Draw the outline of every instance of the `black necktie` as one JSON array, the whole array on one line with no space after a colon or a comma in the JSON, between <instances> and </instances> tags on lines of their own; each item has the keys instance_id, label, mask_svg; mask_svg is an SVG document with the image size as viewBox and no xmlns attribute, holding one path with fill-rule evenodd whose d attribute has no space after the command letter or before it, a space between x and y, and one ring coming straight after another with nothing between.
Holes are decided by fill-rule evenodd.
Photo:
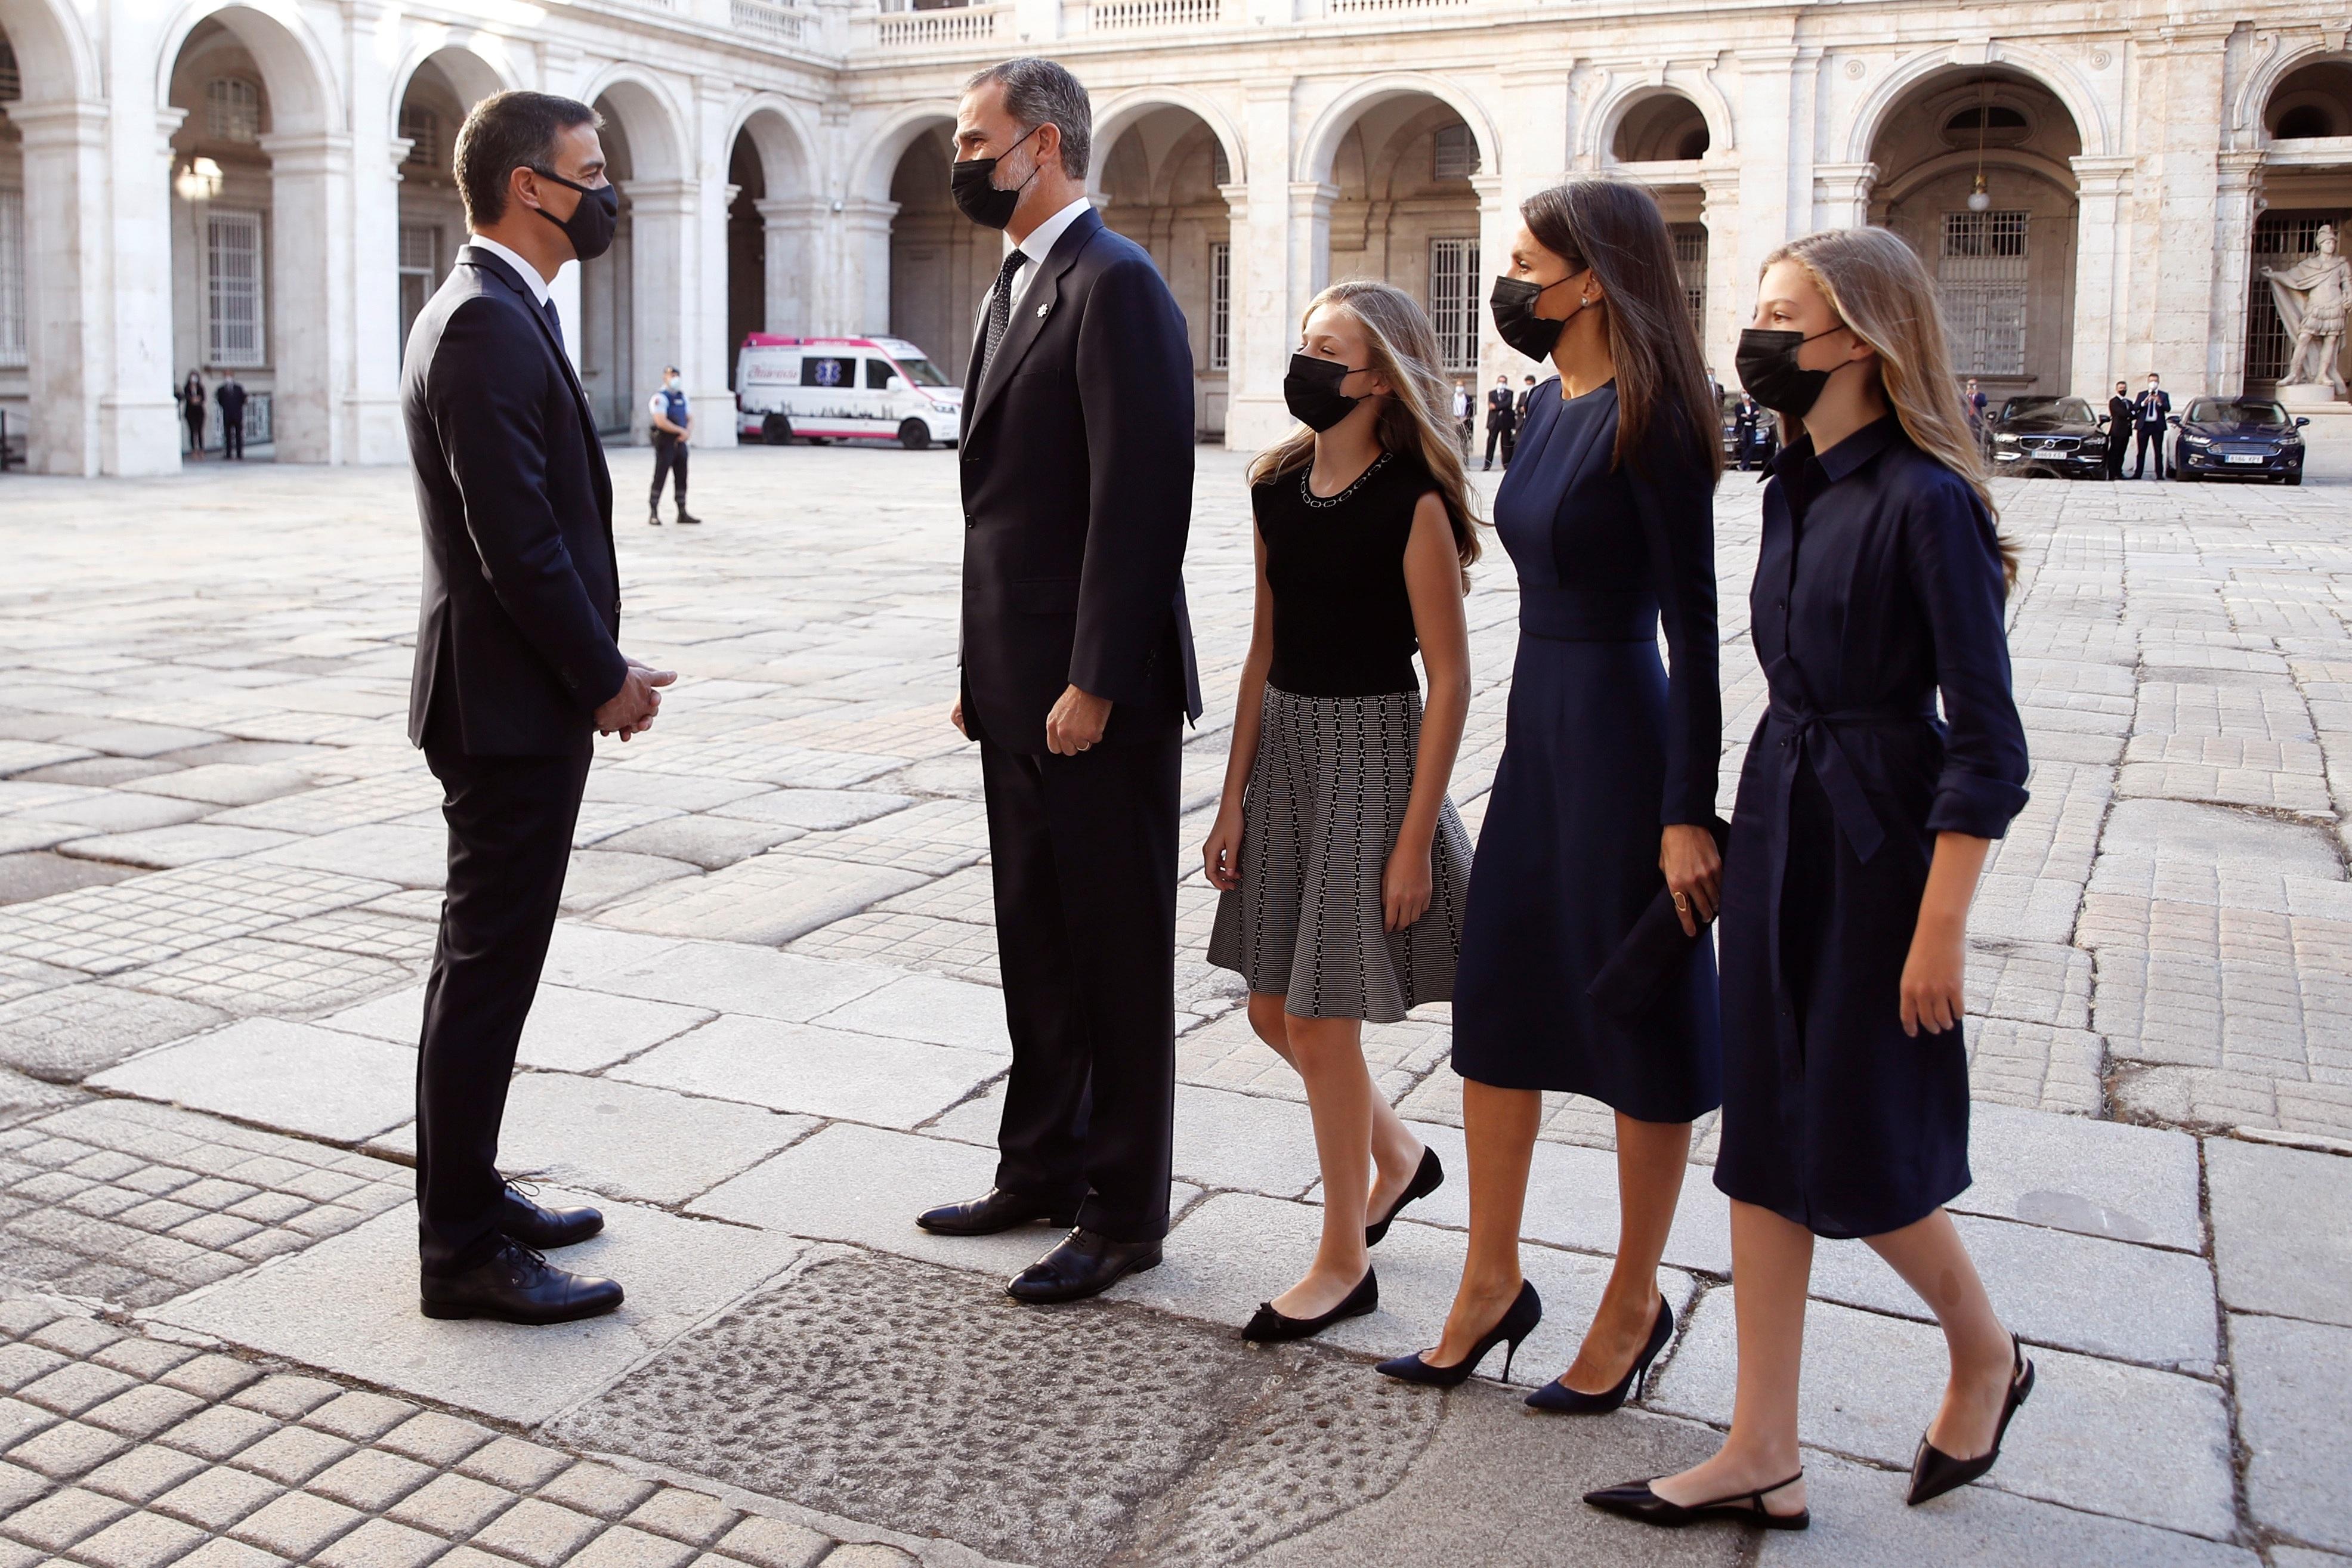
<instances>
[{"instance_id":1,"label":"black necktie","mask_svg":"<svg viewBox=\"0 0 2352 1568\"><path fill-rule=\"evenodd\" d=\"M539 308L552 334L559 349L567 352L560 313L551 296L540 302Z\"/></svg>"},{"instance_id":2,"label":"black necktie","mask_svg":"<svg viewBox=\"0 0 2352 1568\"><path fill-rule=\"evenodd\" d=\"M1005 259L989 305L982 361L982 375L994 364L997 350L1009 325L1013 289L1018 271L1030 260L1024 251L1016 249Z\"/></svg>"}]
</instances>

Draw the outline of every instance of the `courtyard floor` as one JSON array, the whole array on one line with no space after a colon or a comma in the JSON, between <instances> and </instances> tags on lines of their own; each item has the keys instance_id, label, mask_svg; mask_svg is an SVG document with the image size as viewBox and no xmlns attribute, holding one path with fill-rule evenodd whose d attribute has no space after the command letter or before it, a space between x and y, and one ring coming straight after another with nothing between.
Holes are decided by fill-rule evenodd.
<instances>
[{"instance_id":1,"label":"courtyard floor","mask_svg":"<svg viewBox=\"0 0 2352 1568\"><path fill-rule=\"evenodd\" d=\"M1318 1218L1312 1133L1297 1079L1248 1033L1234 977L1200 963L1214 902L1197 872L1249 619L1249 549L1240 457L1204 450L1188 573L1211 711L1185 753L1175 1227L1163 1266L1084 1306L1034 1312L1001 1293L1050 1233L949 1242L913 1228L917 1208L984 1187L1006 1063L976 754L950 729L960 539L953 454L804 448L700 454L694 529L644 528L633 506L649 455L615 451L627 651L681 673L654 732L601 750L507 1126L507 1165L606 1208L607 1233L562 1260L628 1287L618 1315L550 1331L425 1322L415 1313L408 1168L415 1036L443 867L437 788L403 737L419 547L406 473L205 465L154 482L0 482L0 1564L809 1564L1746 1563L2352 1564L2352 898L2351 490L2002 482L2005 523L2025 550L2011 641L2034 759L2032 802L1990 862L1972 925L1973 1168L1959 1222L2041 1378L1988 1482L1906 1511L1901 1477L1941 1384L1940 1340L1917 1301L1859 1243L1820 1249L1802 1417L1815 1528L1759 1541L1729 1527L1658 1537L1585 1511L1581 1490L1677 1468L1710 1449L1730 1413L1734 1331L1726 1217L1705 1128L1660 1281L1684 1326L1640 1406L1600 1422L1535 1418L1493 1380L1443 1396L1376 1377L1368 1362L1432 1342L1459 1268L1466 1213L1445 1008L1368 1033L1377 1079L1454 1174L1380 1249L1383 1309L1308 1346L1252 1351L1235 1328L1305 1265ZM1527 1212L1527 1265L1549 1312L1511 1376L1530 1385L1563 1366L1605 1281L1616 1218L1607 1114L1565 1098L1549 1108ZM1516 598L1497 552L1470 601L1478 688L1454 796L1475 833L1502 741ZM1758 490L1733 474L1718 500L1730 783L1763 698L1744 624Z\"/></svg>"}]
</instances>

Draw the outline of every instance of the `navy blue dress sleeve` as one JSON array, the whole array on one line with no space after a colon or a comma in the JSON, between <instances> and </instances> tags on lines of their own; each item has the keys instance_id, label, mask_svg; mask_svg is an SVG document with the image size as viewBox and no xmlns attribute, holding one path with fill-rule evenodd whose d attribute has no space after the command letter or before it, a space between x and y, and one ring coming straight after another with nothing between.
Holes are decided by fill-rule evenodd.
<instances>
[{"instance_id":1,"label":"navy blue dress sleeve","mask_svg":"<svg viewBox=\"0 0 2352 1568\"><path fill-rule=\"evenodd\" d=\"M1706 465L1694 460L1676 420L1662 414L1646 434L1642 460L1626 465L1643 533L1669 659L1664 777L1659 824L1711 825L1715 820L1722 729L1719 637L1712 523L1713 477Z\"/></svg>"},{"instance_id":2,"label":"navy blue dress sleeve","mask_svg":"<svg viewBox=\"0 0 2352 1568\"><path fill-rule=\"evenodd\" d=\"M1905 521L1905 563L1913 591L1926 612L1947 730L1944 764L1937 782L1926 827L1930 833L1948 832L1998 839L2027 800L2028 749L2012 694L2011 670L2005 632L2003 572L1994 525L1972 489L1954 479L1922 489Z\"/></svg>"}]
</instances>

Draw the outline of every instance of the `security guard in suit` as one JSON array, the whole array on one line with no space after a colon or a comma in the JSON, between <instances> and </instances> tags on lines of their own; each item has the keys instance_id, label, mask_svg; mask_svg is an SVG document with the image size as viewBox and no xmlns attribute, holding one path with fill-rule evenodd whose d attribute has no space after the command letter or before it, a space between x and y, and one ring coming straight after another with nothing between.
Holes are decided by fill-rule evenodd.
<instances>
[{"instance_id":1,"label":"security guard in suit","mask_svg":"<svg viewBox=\"0 0 2352 1568\"><path fill-rule=\"evenodd\" d=\"M2109 480L2120 479L2135 420L2135 406L2129 395L2126 382L2118 380L2107 406L2107 420L2105 465Z\"/></svg>"}]
</instances>

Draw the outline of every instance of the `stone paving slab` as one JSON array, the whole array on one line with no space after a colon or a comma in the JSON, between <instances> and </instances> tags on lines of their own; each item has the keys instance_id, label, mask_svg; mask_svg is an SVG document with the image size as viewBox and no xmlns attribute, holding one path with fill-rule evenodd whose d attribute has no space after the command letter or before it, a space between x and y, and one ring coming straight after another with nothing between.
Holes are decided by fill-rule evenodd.
<instances>
[{"instance_id":1,"label":"stone paving slab","mask_svg":"<svg viewBox=\"0 0 2352 1568\"><path fill-rule=\"evenodd\" d=\"M566 1072L588 1072L609 1067L709 1021L718 1015L707 1009L543 983L536 991L518 1049L518 1062L524 1067ZM320 1026L403 1044L415 1044L420 1037L425 988L419 985L317 1019Z\"/></svg>"},{"instance_id":2,"label":"stone paving slab","mask_svg":"<svg viewBox=\"0 0 2352 1568\"><path fill-rule=\"evenodd\" d=\"M2247 1452L2246 1488L2249 1507L2256 1521L2297 1541L2352 1553L2352 1511L2345 1506L2344 1390L2352 1384L2352 1329L2234 1312L2229 1315L2229 1333L2240 1413L2240 1433Z\"/></svg>"},{"instance_id":3,"label":"stone paving slab","mask_svg":"<svg viewBox=\"0 0 2352 1568\"><path fill-rule=\"evenodd\" d=\"M2197 1141L2180 1133L2073 1118L2059 1118L1981 1103L1972 1107L1969 1160L1974 1184L1950 1205L1954 1210L2196 1252L2203 1248Z\"/></svg>"},{"instance_id":4,"label":"stone paving slab","mask_svg":"<svg viewBox=\"0 0 2352 1568\"><path fill-rule=\"evenodd\" d=\"M406 1204L278 1264L166 1304L150 1314L156 1322L498 1419L527 1424L543 1421L597 1392L631 1365L789 1266L806 1245L785 1235L687 1219L656 1209L607 1203L605 1231L560 1255L567 1268L620 1280L628 1297L617 1312L583 1322L532 1329L487 1322L426 1320L416 1311L415 1210ZM580 1202L584 1196L550 1188L543 1202Z\"/></svg>"},{"instance_id":5,"label":"stone paving slab","mask_svg":"<svg viewBox=\"0 0 2352 1568\"><path fill-rule=\"evenodd\" d=\"M226 1020L226 1013L176 998L150 995L95 980L37 990L0 1007L0 1062L37 1078L55 1082L77 1082L143 1050L186 1037Z\"/></svg>"},{"instance_id":6,"label":"stone paving slab","mask_svg":"<svg viewBox=\"0 0 2352 1568\"><path fill-rule=\"evenodd\" d=\"M730 1014L612 1070L612 1076L635 1082L790 1112L909 1128L949 1107L1004 1070L1004 1061L992 1054Z\"/></svg>"},{"instance_id":7,"label":"stone paving slab","mask_svg":"<svg viewBox=\"0 0 2352 1568\"><path fill-rule=\"evenodd\" d=\"M815 1021L827 1027L981 1051L1010 1059L1012 1051L1002 989L935 977L915 976L894 981L817 1017Z\"/></svg>"},{"instance_id":8,"label":"stone paving slab","mask_svg":"<svg viewBox=\"0 0 2352 1568\"><path fill-rule=\"evenodd\" d=\"M148 1100L173 1103L335 1142L352 1144L406 1121L415 1110L415 1049L315 1027L263 1019L248 1019L222 1030L147 1053L91 1079L93 1086Z\"/></svg>"},{"instance_id":9,"label":"stone paving slab","mask_svg":"<svg viewBox=\"0 0 2352 1568\"><path fill-rule=\"evenodd\" d=\"M2005 1440L2001 1462L1983 1484L2013 1493L2219 1540L2230 1540L2237 1527L2229 1416L2221 1390L2211 1383L2046 1348L2034 1349L2038 1385ZM1939 1398L1948 1366L1941 1333L1929 1325L1817 1301L1807 1312L1799 1431L1805 1445L1906 1470ZM1676 1347L1650 1401L1654 1408L1727 1426L1730 1416L1735 1348L1732 1291L1709 1291Z\"/></svg>"},{"instance_id":10,"label":"stone paving slab","mask_svg":"<svg viewBox=\"0 0 2352 1568\"><path fill-rule=\"evenodd\" d=\"M600 923L645 933L777 946L917 885L925 879L917 872L836 859L812 859L798 853L804 841L795 841L787 848L750 858L703 877L666 884L600 913Z\"/></svg>"},{"instance_id":11,"label":"stone paving slab","mask_svg":"<svg viewBox=\"0 0 2352 1568\"><path fill-rule=\"evenodd\" d=\"M200 862L247 854L286 843L294 836L284 832L193 821L175 825L66 840L57 846L61 854L150 869L170 869Z\"/></svg>"},{"instance_id":12,"label":"stone paving slab","mask_svg":"<svg viewBox=\"0 0 2352 1568\"><path fill-rule=\"evenodd\" d=\"M824 962L745 945L703 941L663 940L593 926L561 926L546 978L600 991L715 1009L727 1014L803 1023L904 977L886 967ZM558 971L555 961L573 941L593 956L568 971ZM635 944L638 956L630 959L628 944Z\"/></svg>"},{"instance_id":13,"label":"stone paving slab","mask_svg":"<svg viewBox=\"0 0 2352 1568\"><path fill-rule=\"evenodd\" d=\"M2221 1299L2230 1308L2352 1326L2352 1233L2342 1221L2352 1207L2352 1161L2345 1157L2209 1138L2204 1145Z\"/></svg>"},{"instance_id":14,"label":"stone paving slab","mask_svg":"<svg viewBox=\"0 0 2352 1568\"><path fill-rule=\"evenodd\" d=\"M1602 1255L1614 1255L1620 1223L1616 1159L1610 1151L1538 1140L1530 1163L1522 1235L1551 1246ZM1688 1167L1663 1260L1670 1266L1726 1278L1731 1273L1728 1203L1713 1186L1711 1169L1704 1166ZM1416 1123L1412 1130L1438 1152L1446 1170L1446 1184L1407 1211L1419 1222L1466 1230L1469 1221L1468 1160L1460 1129Z\"/></svg>"}]
</instances>

